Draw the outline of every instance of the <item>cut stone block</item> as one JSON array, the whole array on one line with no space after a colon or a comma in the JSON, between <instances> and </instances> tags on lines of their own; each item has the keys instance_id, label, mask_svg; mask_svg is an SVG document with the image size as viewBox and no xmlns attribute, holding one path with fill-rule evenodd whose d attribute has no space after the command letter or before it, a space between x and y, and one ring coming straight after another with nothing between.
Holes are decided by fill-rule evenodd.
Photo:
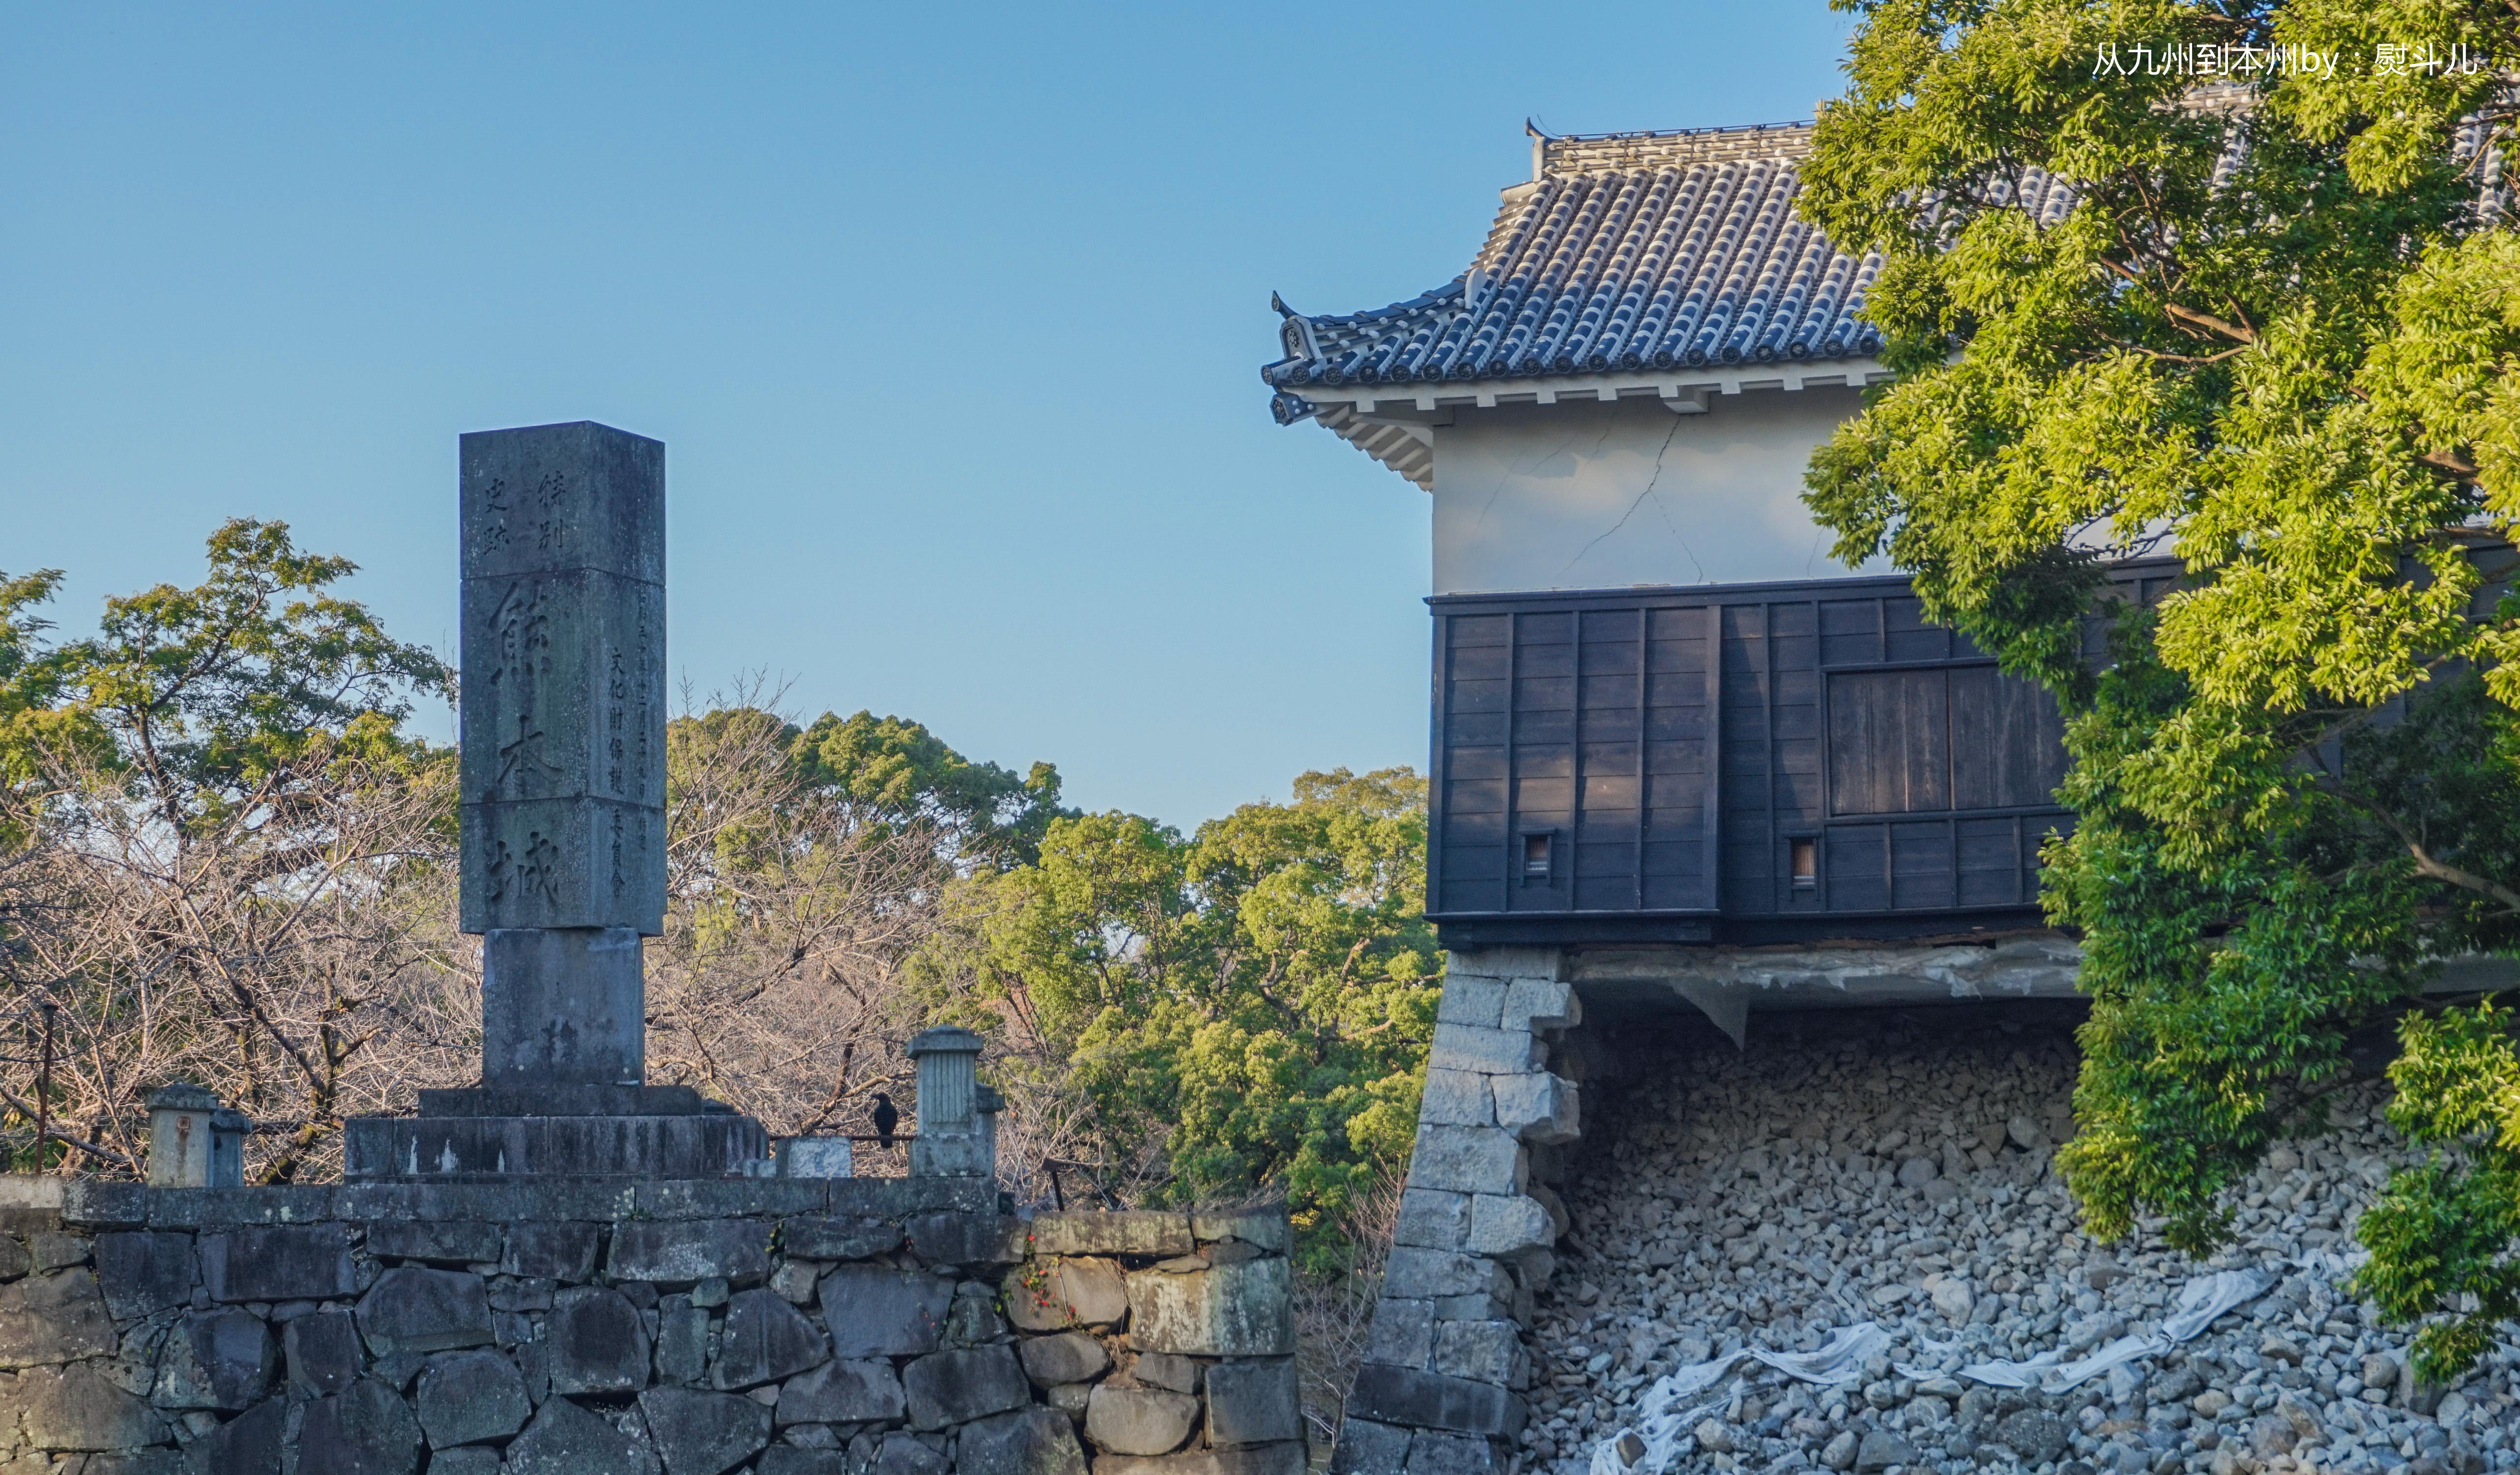
<instances>
[{"instance_id":1,"label":"cut stone block","mask_svg":"<svg viewBox=\"0 0 2520 1475\"><path fill-rule=\"evenodd\" d=\"M1444 1429L1479 1435L1510 1435L1519 1433L1528 1414L1521 1400L1504 1387L1429 1372L1369 1363L1360 1369L1347 1408L1351 1415L1419 1429Z\"/></svg>"},{"instance_id":2,"label":"cut stone block","mask_svg":"<svg viewBox=\"0 0 2520 1475\"><path fill-rule=\"evenodd\" d=\"M286 1322L282 1334L291 1387L307 1397L326 1397L344 1391L359 1377L363 1359L352 1316L344 1309L327 1308Z\"/></svg>"},{"instance_id":3,"label":"cut stone block","mask_svg":"<svg viewBox=\"0 0 2520 1475\"><path fill-rule=\"evenodd\" d=\"M116 1319L132 1319L188 1303L198 1275L191 1233L132 1231L98 1234L95 1243L96 1276L109 1310Z\"/></svg>"},{"instance_id":4,"label":"cut stone block","mask_svg":"<svg viewBox=\"0 0 2520 1475\"><path fill-rule=\"evenodd\" d=\"M1384 1475L1404 1470L1411 1439L1410 1430L1376 1423L1352 1414L1342 1421L1330 1469L1332 1475Z\"/></svg>"},{"instance_id":5,"label":"cut stone block","mask_svg":"<svg viewBox=\"0 0 2520 1475\"><path fill-rule=\"evenodd\" d=\"M1535 1031L1568 1028L1582 1022L1581 999L1568 983L1537 978L1518 978L1509 985L1503 1010L1502 1028Z\"/></svg>"},{"instance_id":6,"label":"cut stone block","mask_svg":"<svg viewBox=\"0 0 2520 1475\"><path fill-rule=\"evenodd\" d=\"M1087 1464L1068 1418L1050 1408L1034 1408L984 1418L964 1426L958 1434L954 1466L957 1475L1086 1475Z\"/></svg>"},{"instance_id":7,"label":"cut stone block","mask_svg":"<svg viewBox=\"0 0 2520 1475\"><path fill-rule=\"evenodd\" d=\"M923 1260L934 1266L978 1267L1020 1257L1007 1253L1007 1236L1000 1235L995 1215L948 1213L921 1216L905 1226L905 1240Z\"/></svg>"},{"instance_id":8,"label":"cut stone block","mask_svg":"<svg viewBox=\"0 0 2520 1475\"><path fill-rule=\"evenodd\" d=\"M827 1333L772 1290L757 1288L737 1293L730 1301L721 1330L719 1359L711 1382L719 1390L734 1391L785 1378L828 1361L832 1354Z\"/></svg>"},{"instance_id":9,"label":"cut stone block","mask_svg":"<svg viewBox=\"0 0 2520 1475\"><path fill-rule=\"evenodd\" d=\"M823 1278L820 1295L823 1319L832 1336L834 1355L842 1359L917 1355L935 1350L953 1294L953 1281L930 1274L868 1265L845 1265L837 1268Z\"/></svg>"},{"instance_id":10,"label":"cut stone block","mask_svg":"<svg viewBox=\"0 0 2520 1475\"><path fill-rule=\"evenodd\" d=\"M1410 1444L1405 1475L1503 1475L1508 1467L1491 1441L1482 1437L1430 1430L1417 1431Z\"/></svg>"},{"instance_id":11,"label":"cut stone block","mask_svg":"<svg viewBox=\"0 0 2520 1475\"><path fill-rule=\"evenodd\" d=\"M1540 1041L1527 1031L1487 1028L1468 1025L1437 1023L1429 1057L1430 1067L1497 1074L1522 1074L1542 1068L1544 1050Z\"/></svg>"},{"instance_id":12,"label":"cut stone block","mask_svg":"<svg viewBox=\"0 0 2520 1475\"><path fill-rule=\"evenodd\" d=\"M1222 1361L1207 1370L1206 1444L1221 1447L1302 1440L1303 1434L1296 1367L1292 1357Z\"/></svg>"},{"instance_id":13,"label":"cut stone block","mask_svg":"<svg viewBox=\"0 0 2520 1475\"><path fill-rule=\"evenodd\" d=\"M1035 1256L1122 1255L1172 1257L1191 1253L1195 1246L1189 1214L1153 1211L1099 1212L1079 1211L1038 1215L1032 1223L1032 1251Z\"/></svg>"},{"instance_id":14,"label":"cut stone block","mask_svg":"<svg viewBox=\"0 0 2520 1475\"><path fill-rule=\"evenodd\" d=\"M1116 1387L1106 1384L1095 1387L1089 1399L1085 1437L1099 1450L1112 1453L1148 1455L1169 1453L1186 1442L1199 1412L1199 1401L1189 1395L1154 1389Z\"/></svg>"},{"instance_id":15,"label":"cut stone block","mask_svg":"<svg viewBox=\"0 0 2520 1475\"><path fill-rule=\"evenodd\" d=\"M608 1269L614 1279L685 1284L720 1277L736 1284L757 1283L769 1274L769 1225L749 1220L626 1222L615 1226Z\"/></svg>"},{"instance_id":16,"label":"cut stone block","mask_svg":"<svg viewBox=\"0 0 2520 1475\"><path fill-rule=\"evenodd\" d=\"M1412 1187L1462 1192L1519 1193L1524 1187L1527 1163L1521 1145L1511 1133L1496 1128L1473 1128L1422 1125L1418 1130L1408 1178Z\"/></svg>"},{"instance_id":17,"label":"cut stone block","mask_svg":"<svg viewBox=\"0 0 2520 1475\"><path fill-rule=\"evenodd\" d=\"M393 1259L413 1259L448 1265L494 1264L500 1260L503 1244L502 1229L495 1224L419 1221L386 1221L371 1223L366 1229L367 1248L372 1256Z\"/></svg>"},{"instance_id":18,"label":"cut stone block","mask_svg":"<svg viewBox=\"0 0 2520 1475\"><path fill-rule=\"evenodd\" d=\"M65 1367L32 1367L19 1374L11 1394L27 1443L37 1450L55 1452L133 1450L170 1441L173 1436L164 1419L149 1404L104 1378L92 1364L82 1363Z\"/></svg>"},{"instance_id":19,"label":"cut stone block","mask_svg":"<svg viewBox=\"0 0 2520 1475\"><path fill-rule=\"evenodd\" d=\"M1197 1392L1199 1382L1200 1365L1190 1358L1170 1353L1139 1352L1132 1356L1128 1368L1129 1374L1142 1384L1186 1394Z\"/></svg>"},{"instance_id":20,"label":"cut stone block","mask_svg":"<svg viewBox=\"0 0 2520 1475\"><path fill-rule=\"evenodd\" d=\"M1396 1245L1387 1258L1382 1292L1387 1297L1429 1299L1468 1295L1511 1295L1510 1280L1500 1266L1478 1255Z\"/></svg>"},{"instance_id":21,"label":"cut stone block","mask_svg":"<svg viewBox=\"0 0 2520 1475\"><path fill-rule=\"evenodd\" d=\"M340 1223L304 1226L247 1229L201 1235L199 1247L203 1283L211 1300L230 1303L267 1301L340 1299L355 1293L356 1276L347 1226Z\"/></svg>"},{"instance_id":22,"label":"cut stone block","mask_svg":"<svg viewBox=\"0 0 2520 1475\"><path fill-rule=\"evenodd\" d=\"M26 1236L29 1270L34 1273L44 1273L85 1264L93 1253L93 1241L84 1235L38 1229Z\"/></svg>"},{"instance_id":23,"label":"cut stone block","mask_svg":"<svg viewBox=\"0 0 2520 1475\"><path fill-rule=\"evenodd\" d=\"M1447 955L1446 983L1463 976L1550 982L1564 976L1564 954L1557 948L1509 946L1456 950Z\"/></svg>"},{"instance_id":24,"label":"cut stone block","mask_svg":"<svg viewBox=\"0 0 2520 1475\"><path fill-rule=\"evenodd\" d=\"M1291 1242L1290 1223L1284 1205L1236 1213L1194 1212L1192 1217L1193 1237L1200 1243L1236 1238L1275 1253L1287 1253Z\"/></svg>"},{"instance_id":25,"label":"cut stone block","mask_svg":"<svg viewBox=\"0 0 2520 1475\"><path fill-rule=\"evenodd\" d=\"M510 1227L501 1265L502 1274L549 1279L564 1283L580 1283L592 1276L598 1241L594 1223L521 1223Z\"/></svg>"},{"instance_id":26,"label":"cut stone block","mask_svg":"<svg viewBox=\"0 0 2520 1475\"><path fill-rule=\"evenodd\" d=\"M658 1388L642 1393L638 1402L667 1475L720 1475L744 1462L768 1444L772 1429L772 1409L742 1395L676 1388Z\"/></svg>"},{"instance_id":27,"label":"cut stone block","mask_svg":"<svg viewBox=\"0 0 2520 1475\"><path fill-rule=\"evenodd\" d=\"M1297 1442L1224 1450L1199 1450L1155 1456L1100 1455L1094 1462L1094 1475L1303 1475L1306 1468L1306 1445ZM1376 1470L1375 1475L1387 1475L1386 1471Z\"/></svg>"},{"instance_id":28,"label":"cut stone block","mask_svg":"<svg viewBox=\"0 0 2520 1475\"><path fill-rule=\"evenodd\" d=\"M1026 1339L1018 1344L1018 1356L1028 1377L1037 1385L1044 1387L1086 1382L1100 1376L1111 1364L1107 1352L1098 1340L1083 1333L1071 1331L1051 1336Z\"/></svg>"},{"instance_id":29,"label":"cut stone block","mask_svg":"<svg viewBox=\"0 0 2520 1475\"><path fill-rule=\"evenodd\" d=\"M1437 1326L1432 1370L1442 1374L1515 1388L1527 1382L1527 1355L1520 1344L1517 1323L1504 1319L1444 1321Z\"/></svg>"},{"instance_id":30,"label":"cut stone block","mask_svg":"<svg viewBox=\"0 0 2520 1475\"><path fill-rule=\"evenodd\" d=\"M519 1432L531 1412L521 1375L506 1357L487 1349L439 1354L425 1364L418 1380L416 1402L419 1421L429 1446L435 1451L506 1437Z\"/></svg>"},{"instance_id":31,"label":"cut stone block","mask_svg":"<svg viewBox=\"0 0 2520 1475\"><path fill-rule=\"evenodd\" d=\"M359 1475L418 1475L423 1442L421 1426L401 1397L382 1379L364 1377L343 1393L308 1405L297 1432L298 1467L301 1471L355 1472Z\"/></svg>"},{"instance_id":32,"label":"cut stone block","mask_svg":"<svg viewBox=\"0 0 2520 1475\"><path fill-rule=\"evenodd\" d=\"M266 1322L239 1307L184 1315L173 1326L160 1352L152 1402L163 1408L243 1410L261 1399L270 1388L278 1365L278 1347Z\"/></svg>"},{"instance_id":33,"label":"cut stone block","mask_svg":"<svg viewBox=\"0 0 2520 1475\"><path fill-rule=\"evenodd\" d=\"M84 1267L31 1275L0 1285L0 1369L40 1365L112 1353L116 1347L115 1333L95 1278Z\"/></svg>"},{"instance_id":34,"label":"cut stone block","mask_svg":"<svg viewBox=\"0 0 2520 1475\"><path fill-rule=\"evenodd\" d=\"M289 1400L274 1399L264 1402L197 1440L188 1451L193 1475L266 1475L283 1470L283 1446L292 1403Z\"/></svg>"},{"instance_id":35,"label":"cut stone block","mask_svg":"<svg viewBox=\"0 0 2520 1475\"><path fill-rule=\"evenodd\" d=\"M1438 1022L1488 1028L1499 1027L1508 983L1504 979L1448 973L1443 986L1436 1017Z\"/></svg>"},{"instance_id":36,"label":"cut stone block","mask_svg":"<svg viewBox=\"0 0 2520 1475\"><path fill-rule=\"evenodd\" d=\"M1012 1349L1005 1347L973 1347L963 1352L933 1352L902 1369L902 1396L910 1407L910 1426L915 1430L940 1430L1032 1405L1033 1393Z\"/></svg>"},{"instance_id":37,"label":"cut stone block","mask_svg":"<svg viewBox=\"0 0 2520 1475\"><path fill-rule=\"evenodd\" d=\"M1394 1234L1396 1244L1450 1250L1461 1248L1469 1235L1471 1195L1451 1190L1412 1187L1404 1191Z\"/></svg>"},{"instance_id":38,"label":"cut stone block","mask_svg":"<svg viewBox=\"0 0 2520 1475\"><path fill-rule=\"evenodd\" d=\"M698 1382L706 1371L707 1344L710 1318L707 1309L692 1305L690 1297L678 1295L665 1298L659 1303L652 1354L658 1382L675 1385L691 1385Z\"/></svg>"},{"instance_id":39,"label":"cut stone block","mask_svg":"<svg viewBox=\"0 0 2520 1475\"><path fill-rule=\"evenodd\" d=\"M1546 1071L1523 1075L1488 1077L1493 1087L1497 1125L1526 1142L1560 1144L1579 1140L1578 1091L1575 1085Z\"/></svg>"},{"instance_id":40,"label":"cut stone block","mask_svg":"<svg viewBox=\"0 0 2520 1475\"><path fill-rule=\"evenodd\" d=\"M757 1475L868 1475L872 1460L855 1460L845 1450L806 1449L788 1445L773 1445L765 1450L756 1463Z\"/></svg>"},{"instance_id":41,"label":"cut stone block","mask_svg":"<svg viewBox=\"0 0 2520 1475\"><path fill-rule=\"evenodd\" d=\"M1276 1356L1293 1352L1290 1266L1283 1259L1257 1259L1181 1274L1155 1271L1132 1273L1126 1278L1130 1318L1129 1344L1138 1350L1202 1356Z\"/></svg>"},{"instance_id":42,"label":"cut stone block","mask_svg":"<svg viewBox=\"0 0 2520 1475\"><path fill-rule=\"evenodd\" d=\"M1535 1199L1522 1195L1479 1194L1472 1198L1469 1230L1465 1246L1472 1253L1495 1256L1513 1256L1529 1250L1545 1250L1552 1246L1555 1240L1554 1226L1546 1209Z\"/></svg>"},{"instance_id":43,"label":"cut stone block","mask_svg":"<svg viewBox=\"0 0 2520 1475\"><path fill-rule=\"evenodd\" d=\"M781 1425L799 1423L874 1423L903 1418L907 1408L904 1389L889 1361L882 1359L835 1361L789 1380L782 1387L775 1411L776 1422Z\"/></svg>"},{"instance_id":44,"label":"cut stone block","mask_svg":"<svg viewBox=\"0 0 2520 1475\"><path fill-rule=\"evenodd\" d=\"M1078 1325L1111 1325L1128 1313L1129 1297L1123 1274L1115 1262L1098 1257L1033 1262L1008 1274L1001 1292L1010 1320L1022 1331L1048 1331Z\"/></svg>"},{"instance_id":45,"label":"cut stone block","mask_svg":"<svg viewBox=\"0 0 2520 1475\"><path fill-rule=\"evenodd\" d=\"M1432 1300L1401 1298L1387 1295L1377 1301L1363 1361L1415 1368L1428 1367L1432 1355L1434 1316Z\"/></svg>"},{"instance_id":46,"label":"cut stone block","mask_svg":"<svg viewBox=\"0 0 2520 1475\"><path fill-rule=\"evenodd\" d=\"M912 1434L897 1431L883 1435L875 1462L873 1475L952 1475L952 1463L948 1456Z\"/></svg>"},{"instance_id":47,"label":"cut stone block","mask_svg":"<svg viewBox=\"0 0 2520 1475\"><path fill-rule=\"evenodd\" d=\"M981 1348L935 1353L913 1362L903 1370L902 1380L911 1426L918 1430L934 1430L1030 1405L1030 1387L1012 1351L1004 1345Z\"/></svg>"},{"instance_id":48,"label":"cut stone block","mask_svg":"<svg viewBox=\"0 0 2520 1475\"><path fill-rule=\"evenodd\" d=\"M421 1353L487 1345L494 1339L484 1278L470 1273L404 1267L384 1272L358 1304L358 1326L372 1353L381 1358L402 1353Z\"/></svg>"},{"instance_id":49,"label":"cut stone block","mask_svg":"<svg viewBox=\"0 0 2520 1475\"><path fill-rule=\"evenodd\" d=\"M652 1348L638 1309L618 1291L600 1287L579 1287L560 1292L548 1319L545 1344L549 1360L551 1390L557 1394L589 1394L632 1392L647 1386Z\"/></svg>"},{"instance_id":50,"label":"cut stone block","mask_svg":"<svg viewBox=\"0 0 2520 1475\"><path fill-rule=\"evenodd\" d=\"M654 1451L644 1438L634 1437L565 1398L552 1398L543 1402L525 1432L505 1449L505 1475L657 1475L658 1465Z\"/></svg>"},{"instance_id":51,"label":"cut stone block","mask_svg":"<svg viewBox=\"0 0 2520 1475\"><path fill-rule=\"evenodd\" d=\"M879 1220L798 1218L785 1221L781 1230L781 1246L786 1254L806 1259L839 1261L866 1259L898 1248L903 1237L899 1227Z\"/></svg>"},{"instance_id":52,"label":"cut stone block","mask_svg":"<svg viewBox=\"0 0 2520 1475\"><path fill-rule=\"evenodd\" d=\"M1432 1068L1428 1069L1418 1119L1421 1124L1467 1126L1496 1125L1496 1111L1490 1082L1508 1079L1465 1070Z\"/></svg>"}]
</instances>

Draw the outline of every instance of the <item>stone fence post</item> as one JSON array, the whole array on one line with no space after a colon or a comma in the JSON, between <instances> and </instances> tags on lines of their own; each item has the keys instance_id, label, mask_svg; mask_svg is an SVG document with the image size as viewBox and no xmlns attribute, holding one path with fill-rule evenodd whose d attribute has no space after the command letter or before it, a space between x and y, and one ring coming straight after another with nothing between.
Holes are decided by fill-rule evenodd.
<instances>
[{"instance_id":1,"label":"stone fence post","mask_svg":"<svg viewBox=\"0 0 2520 1475\"><path fill-rule=\"evenodd\" d=\"M151 1128L146 1179L151 1185L165 1187L234 1187L243 1185L242 1147L251 1122L243 1113L220 1106L214 1095L201 1087L177 1082L157 1091L146 1099Z\"/></svg>"},{"instance_id":2,"label":"stone fence post","mask_svg":"<svg viewBox=\"0 0 2520 1475\"><path fill-rule=\"evenodd\" d=\"M983 1130L975 1066L984 1042L978 1034L959 1027L945 1026L925 1030L913 1039L907 1050L916 1063L918 1130L910 1144L910 1171L913 1176L993 1176L989 1137Z\"/></svg>"}]
</instances>

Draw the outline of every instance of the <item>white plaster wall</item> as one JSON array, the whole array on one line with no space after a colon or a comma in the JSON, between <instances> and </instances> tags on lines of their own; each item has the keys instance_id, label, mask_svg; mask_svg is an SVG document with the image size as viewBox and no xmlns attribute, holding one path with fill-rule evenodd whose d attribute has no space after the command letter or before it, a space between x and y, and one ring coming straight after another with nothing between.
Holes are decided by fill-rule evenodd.
<instances>
[{"instance_id":1,"label":"white plaster wall","mask_svg":"<svg viewBox=\"0 0 2520 1475\"><path fill-rule=\"evenodd\" d=\"M1829 557L1832 536L1817 526L1799 498L1810 452L1860 407L1861 391L1834 386L1713 395L1707 414L1675 415L1652 397L1457 409L1450 424L1434 427L1433 590L1442 593L1726 583L1824 577L1849 571Z\"/></svg>"}]
</instances>

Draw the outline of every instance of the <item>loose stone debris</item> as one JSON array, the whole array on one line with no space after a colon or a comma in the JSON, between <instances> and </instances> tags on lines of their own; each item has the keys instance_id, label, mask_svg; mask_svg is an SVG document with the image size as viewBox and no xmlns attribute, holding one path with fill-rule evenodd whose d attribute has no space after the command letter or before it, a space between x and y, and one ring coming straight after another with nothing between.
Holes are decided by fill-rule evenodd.
<instances>
[{"instance_id":1,"label":"loose stone debris","mask_svg":"<svg viewBox=\"0 0 2520 1475\"><path fill-rule=\"evenodd\" d=\"M2386 1475L2471 1475L2520 1469L2520 1328L2507 1333L2477 1370L2448 1389L2419 1384L2410 1369L2406 1328L2386 1326L2341 1287L2364 1256L2350 1233L2356 1217L2408 1153L2379 1116L2385 1086L2345 1093L2326 1135L2278 1145L2239 1201L2235 1243L2201 1265L2143 1231L2115 1247L2088 1240L2050 1162L2054 1143L2070 1136L2074 1050L2068 1014L2025 1021L1989 1011L1956 1025L1951 1015L1763 1017L1746 1052L1711 1036L1656 1045L1653 1069L1587 1084L1587 1143L1560 1178L1572 1228L1537 1306L1524 1468L1565 1475L1807 1469L1896 1475L2015 1469L2060 1475L2348 1471Z\"/></svg>"}]
</instances>

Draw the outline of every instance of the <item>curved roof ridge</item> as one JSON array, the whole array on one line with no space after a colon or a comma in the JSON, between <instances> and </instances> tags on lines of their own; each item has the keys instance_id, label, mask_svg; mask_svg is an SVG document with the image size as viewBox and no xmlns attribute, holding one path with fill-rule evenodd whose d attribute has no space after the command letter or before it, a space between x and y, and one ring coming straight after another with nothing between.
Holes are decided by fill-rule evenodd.
<instances>
[{"instance_id":1,"label":"curved roof ridge","mask_svg":"<svg viewBox=\"0 0 2520 1475\"><path fill-rule=\"evenodd\" d=\"M1814 124L1792 123L1556 137L1533 129L1540 177L1506 189L1476 252L1461 277L1410 299L1343 315L1285 312L1285 357L1262 371L1272 387L1475 380L1778 359L1861 358L1878 354L1881 335L1858 316L1878 262L1852 260L1791 212Z\"/></svg>"}]
</instances>

